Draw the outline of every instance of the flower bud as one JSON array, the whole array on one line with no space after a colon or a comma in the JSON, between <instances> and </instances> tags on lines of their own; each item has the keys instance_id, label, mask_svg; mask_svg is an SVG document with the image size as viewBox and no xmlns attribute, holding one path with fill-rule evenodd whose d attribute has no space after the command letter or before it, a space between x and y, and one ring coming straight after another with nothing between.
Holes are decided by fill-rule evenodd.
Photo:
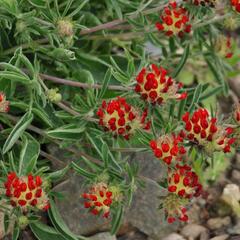
<instances>
[{"instance_id":1,"label":"flower bud","mask_svg":"<svg viewBox=\"0 0 240 240\"><path fill-rule=\"evenodd\" d=\"M74 60L76 59L75 54L73 51L62 48L55 48L51 53L51 54L54 58L63 60L64 61Z\"/></svg>"},{"instance_id":2,"label":"flower bud","mask_svg":"<svg viewBox=\"0 0 240 240\"><path fill-rule=\"evenodd\" d=\"M173 99L181 100L186 98L187 97L187 93L186 92L182 93L178 93L179 90L182 86L182 84L177 82L167 75L167 70L161 67L158 68L155 64L153 64L148 68L143 68L139 73L137 77L136 76L137 83L135 87L135 91L140 94L142 98L152 104L162 104L167 102L168 100Z\"/></svg>"},{"instance_id":3,"label":"flower bud","mask_svg":"<svg viewBox=\"0 0 240 240\"><path fill-rule=\"evenodd\" d=\"M9 107L10 103L9 101L6 101L6 97L4 93L2 92L0 92L0 112L5 113L9 111Z\"/></svg>"},{"instance_id":4,"label":"flower bud","mask_svg":"<svg viewBox=\"0 0 240 240\"><path fill-rule=\"evenodd\" d=\"M226 29L232 31L236 30L237 29L239 24L238 23L236 17L229 16L229 17L225 19L223 24Z\"/></svg>"},{"instance_id":5,"label":"flower bud","mask_svg":"<svg viewBox=\"0 0 240 240\"><path fill-rule=\"evenodd\" d=\"M72 21L71 21L67 19L62 19L57 22L57 30L58 34L62 37L69 37L73 36L74 32L73 25Z\"/></svg>"},{"instance_id":6,"label":"flower bud","mask_svg":"<svg viewBox=\"0 0 240 240\"><path fill-rule=\"evenodd\" d=\"M27 218L28 217L23 215L18 218L18 223L19 227L23 230L24 229L28 226L29 222L29 219Z\"/></svg>"},{"instance_id":7,"label":"flower bud","mask_svg":"<svg viewBox=\"0 0 240 240\"><path fill-rule=\"evenodd\" d=\"M156 28L160 31L166 32L165 33L165 35L170 36L174 35L178 35L179 37L183 37L185 33L190 33L191 31L191 24L189 24L189 17L188 13L186 9L182 7L179 7L175 1L169 3L169 6L165 7L161 16L160 21L155 24Z\"/></svg>"},{"instance_id":8,"label":"flower bud","mask_svg":"<svg viewBox=\"0 0 240 240\"><path fill-rule=\"evenodd\" d=\"M60 93L58 93L58 88L54 88L56 89L49 89L47 93L47 96L50 101L56 103L60 102L62 99L62 97Z\"/></svg>"},{"instance_id":9,"label":"flower bud","mask_svg":"<svg viewBox=\"0 0 240 240\"><path fill-rule=\"evenodd\" d=\"M227 58L231 58L233 55L232 44L232 40L230 36L219 35L217 39L216 38L215 47L215 51L221 56Z\"/></svg>"}]
</instances>

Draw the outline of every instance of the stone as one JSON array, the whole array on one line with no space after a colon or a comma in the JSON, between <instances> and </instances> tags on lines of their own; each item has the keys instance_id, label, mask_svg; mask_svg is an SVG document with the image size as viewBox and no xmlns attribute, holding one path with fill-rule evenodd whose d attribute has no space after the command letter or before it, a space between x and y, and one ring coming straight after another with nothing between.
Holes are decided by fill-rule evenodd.
<instances>
[{"instance_id":1,"label":"stone","mask_svg":"<svg viewBox=\"0 0 240 240\"><path fill-rule=\"evenodd\" d=\"M239 204L240 198L240 189L238 185L234 184L227 184L224 189L222 194L221 199L229 205L237 216L240 217L240 202Z\"/></svg>"},{"instance_id":2,"label":"stone","mask_svg":"<svg viewBox=\"0 0 240 240\"><path fill-rule=\"evenodd\" d=\"M117 240L116 236L114 235L112 235L108 232L102 232L104 233L100 233L90 237L90 238L87 239L91 240Z\"/></svg>"},{"instance_id":3,"label":"stone","mask_svg":"<svg viewBox=\"0 0 240 240\"><path fill-rule=\"evenodd\" d=\"M232 180L237 183L240 184L240 171L234 169L232 172Z\"/></svg>"},{"instance_id":4,"label":"stone","mask_svg":"<svg viewBox=\"0 0 240 240\"><path fill-rule=\"evenodd\" d=\"M139 175L145 182L145 188L138 188L133 198L132 205L126 213L126 220L130 222L133 226L139 229L144 233L150 237L154 239L161 239L168 234L174 232L177 228L177 223L170 225L165 221L163 211L158 210L160 203L160 197L166 196L167 190L159 186L158 182L162 181L166 176L167 171L165 166L151 154L145 153L137 153L132 156L131 161L139 163L140 169Z\"/></svg>"},{"instance_id":5,"label":"stone","mask_svg":"<svg viewBox=\"0 0 240 240\"><path fill-rule=\"evenodd\" d=\"M229 236L230 235L225 234L223 235L214 237L209 240L227 240Z\"/></svg>"},{"instance_id":6,"label":"stone","mask_svg":"<svg viewBox=\"0 0 240 240\"><path fill-rule=\"evenodd\" d=\"M237 234L240 235L240 219L238 219L236 224L232 227L228 229L228 233L232 234L233 235Z\"/></svg>"},{"instance_id":7,"label":"stone","mask_svg":"<svg viewBox=\"0 0 240 240\"><path fill-rule=\"evenodd\" d=\"M163 211L158 210L160 203L159 197L163 197L167 194L167 190L159 186L158 182L163 180L166 175L167 171L165 166L151 154L147 153L136 153L129 155L131 163L138 163L140 169L139 176L145 183L145 188L139 187L134 194L132 203L130 207L125 209L125 214L123 220L123 224L127 224L139 229L145 234L152 237L162 237L175 231L177 227L177 224L170 225L164 221ZM63 219L72 232L78 235L86 235L88 236L100 231L108 231L110 228L110 219L104 219L101 217L97 217L89 213L83 206L83 201L80 196L84 191L83 183L85 179L72 171L68 176L68 179L59 185L55 186L54 191L62 193L65 198L55 202ZM59 152L54 149L54 155L61 159L59 160L64 162L64 156L61 149Z\"/></svg>"},{"instance_id":8,"label":"stone","mask_svg":"<svg viewBox=\"0 0 240 240\"><path fill-rule=\"evenodd\" d=\"M231 224L231 219L228 215L227 217L221 218L212 218L207 221L207 226L210 228L208 229L214 230L222 228L227 226Z\"/></svg>"},{"instance_id":9,"label":"stone","mask_svg":"<svg viewBox=\"0 0 240 240\"><path fill-rule=\"evenodd\" d=\"M186 240L184 237L176 233L173 233L169 235L168 236L163 238L162 240Z\"/></svg>"},{"instance_id":10,"label":"stone","mask_svg":"<svg viewBox=\"0 0 240 240\"><path fill-rule=\"evenodd\" d=\"M207 240L209 239L209 235L208 230L204 227L200 225L196 224L189 224L185 226L184 226L181 232L182 235L188 239L192 239L193 240L198 239L203 240Z\"/></svg>"}]
</instances>

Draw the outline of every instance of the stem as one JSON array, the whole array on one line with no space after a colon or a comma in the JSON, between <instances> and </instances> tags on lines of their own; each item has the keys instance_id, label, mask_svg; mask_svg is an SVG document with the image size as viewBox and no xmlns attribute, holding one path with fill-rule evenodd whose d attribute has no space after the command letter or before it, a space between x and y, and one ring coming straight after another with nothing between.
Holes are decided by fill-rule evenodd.
<instances>
[{"instance_id":1,"label":"stem","mask_svg":"<svg viewBox=\"0 0 240 240\"><path fill-rule=\"evenodd\" d=\"M208 20L206 20L200 23L195 24L194 29L202 27L210 24L213 23L226 19L226 18L231 16L232 15L231 13L227 13L227 14L220 16L215 17Z\"/></svg>"},{"instance_id":2,"label":"stem","mask_svg":"<svg viewBox=\"0 0 240 240\"><path fill-rule=\"evenodd\" d=\"M82 30L80 33L80 35L84 35L88 34L102 30L112 29L118 25L126 23L129 20L125 19L117 19L110 22L102 24L99 25L85 30ZM143 11L142 12L142 13L144 16L147 15L157 12L161 10L168 5L168 2L157 7ZM129 16L129 19L133 19L139 16L139 13L136 13ZM182 2L182 0L177 0L179 1L175 1L178 3Z\"/></svg>"},{"instance_id":3,"label":"stem","mask_svg":"<svg viewBox=\"0 0 240 240\"><path fill-rule=\"evenodd\" d=\"M91 89L101 89L102 87L102 85L100 84L91 84L78 82L70 80L57 77L45 74L39 73L39 76L44 80L53 81L51 82L59 83L65 85L82 88L86 89L90 88ZM126 91L133 90L133 88L131 87L125 87L117 85L109 85L107 88L110 90ZM25 69L24 70L25 72L29 72Z\"/></svg>"}]
</instances>

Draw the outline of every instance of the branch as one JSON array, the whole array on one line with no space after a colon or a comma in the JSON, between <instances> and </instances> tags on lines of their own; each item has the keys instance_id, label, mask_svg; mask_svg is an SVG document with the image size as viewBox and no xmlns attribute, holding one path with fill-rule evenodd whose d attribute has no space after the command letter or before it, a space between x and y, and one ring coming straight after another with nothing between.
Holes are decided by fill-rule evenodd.
<instances>
[{"instance_id":1,"label":"branch","mask_svg":"<svg viewBox=\"0 0 240 240\"><path fill-rule=\"evenodd\" d=\"M126 23L129 20L125 19L117 19L110 22L102 24L99 25L85 30L82 30L80 33L80 35L84 35L88 34L102 30L112 29L118 25ZM161 5L157 7L153 8L143 11L142 10L142 15L148 15L157 12L161 10L168 5L168 1L167 3ZM129 16L129 19L133 19L138 17L139 13L137 11L136 13ZM182 2L182 0L178 0L175 2L180 3Z\"/></svg>"},{"instance_id":2,"label":"branch","mask_svg":"<svg viewBox=\"0 0 240 240\"><path fill-rule=\"evenodd\" d=\"M44 80L53 81L51 82L59 83L65 85L82 88L87 89L89 88L94 89L101 89L102 87L102 85L100 84L91 84L78 82L70 80L57 77L45 74L39 73L39 76ZM110 90L126 91L133 90L133 88L131 87L125 87L117 85L109 85L107 88ZM24 71L26 72L25 68Z\"/></svg>"}]
</instances>

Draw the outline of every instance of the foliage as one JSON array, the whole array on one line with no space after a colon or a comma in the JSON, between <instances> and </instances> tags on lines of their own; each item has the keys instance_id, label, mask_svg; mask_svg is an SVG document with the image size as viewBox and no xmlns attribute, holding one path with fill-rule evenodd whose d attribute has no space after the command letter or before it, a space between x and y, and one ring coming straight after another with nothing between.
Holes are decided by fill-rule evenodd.
<instances>
[{"instance_id":1,"label":"foliage","mask_svg":"<svg viewBox=\"0 0 240 240\"><path fill-rule=\"evenodd\" d=\"M107 0L101 1L91 0L0 0L0 104L1 136L0 140L1 160L2 209L5 213L4 223L6 233L10 222L14 222L13 239L18 239L21 234L21 229L28 227L38 239L88 239L81 236L77 236L68 229L59 212L55 201L60 195L51 189L69 176L69 170L84 177L86 190L79 198L79 205L84 198L86 208L93 214L111 218L112 225L111 233L116 233L120 226L126 207L131 204L136 189L143 184L144 178L140 176L138 163L130 161L126 156L131 152L148 152L168 168L168 179L162 179L170 194L161 202L169 224L176 220L187 221L188 217L185 208L193 197L198 197L206 186L214 181L227 164L234 151L240 146L240 109L237 105L232 115L222 118L217 110L217 97L229 96L228 76L238 75L239 71L236 67L239 57L238 41L234 37L234 31L238 26L239 17L238 12L240 4L233 1L224 1L224 6L208 3L213 1L180 1L174 2L151 0ZM42 207L36 208L32 202L17 202L17 198L24 199L24 191L19 188L26 182L34 195L35 183L48 196L50 205L48 212L49 226L43 223L43 216L37 212L46 208ZM64 150L73 161L57 167L58 159L46 150L49 144L53 144ZM18 177L11 178L15 172Z\"/></svg>"}]
</instances>

